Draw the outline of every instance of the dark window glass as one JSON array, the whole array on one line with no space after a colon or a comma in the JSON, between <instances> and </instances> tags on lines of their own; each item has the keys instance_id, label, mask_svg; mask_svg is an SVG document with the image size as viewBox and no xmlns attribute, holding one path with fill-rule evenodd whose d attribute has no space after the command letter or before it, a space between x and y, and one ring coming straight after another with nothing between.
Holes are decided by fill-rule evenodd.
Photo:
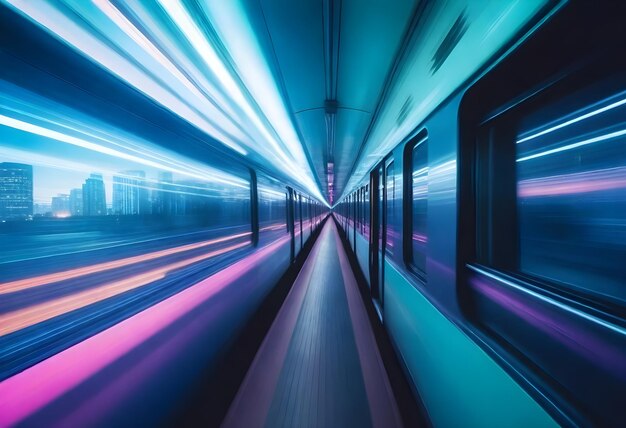
<instances>
[{"instance_id":1,"label":"dark window glass","mask_svg":"<svg viewBox=\"0 0 626 428\"><path fill-rule=\"evenodd\" d=\"M364 225L364 188L359 189L359 211L360 227L360 231L361 235L363 233Z\"/></svg>"},{"instance_id":2,"label":"dark window glass","mask_svg":"<svg viewBox=\"0 0 626 428\"><path fill-rule=\"evenodd\" d=\"M378 172L378 202L377 206L379 227L378 228L378 248L381 252L383 248L383 236L384 231L383 210L383 205L385 188L384 177L384 170L381 165ZM380 259L381 265L380 269L382 272L382 257L378 259Z\"/></svg>"},{"instance_id":3,"label":"dark window glass","mask_svg":"<svg viewBox=\"0 0 626 428\"><path fill-rule=\"evenodd\" d=\"M296 192L296 197L295 201L296 205L296 234L298 235L302 233L302 198L299 193L298 195Z\"/></svg>"},{"instance_id":4,"label":"dark window glass","mask_svg":"<svg viewBox=\"0 0 626 428\"><path fill-rule=\"evenodd\" d=\"M364 192L364 235L369 241L370 231L370 210L369 189L369 185L366 185Z\"/></svg>"},{"instance_id":5,"label":"dark window glass","mask_svg":"<svg viewBox=\"0 0 626 428\"><path fill-rule=\"evenodd\" d=\"M488 123L480 129L477 148L476 251L478 263L523 277L552 288L581 293L602 301L624 304L626 297L624 282L626 275L626 107L626 91L616 91L609 95L601 82L592 87L569 92L566 96L547 99L549 92L541 99L532 99Z\"/></svg>"},{"instance_id":6,"label":"dark window glass","mask_svg":"<svg viewBox=\"0 0 626 428\"><path fill-rule=\"evenodd\" d=\"M428 238L427 231L427 207L428 185L428 163L427 140L423 139L414 146L412 153L412 167L411 174L412 183L411 187L412 191L412 232L411 236L412 248L412 261L415 268L422 272L426 272L426 254Z\"/></svg>"},{"instance_id":7,"label":"dark window glass","mask_svg":"<svg viewBox=\"0 0 626 428\"><path fill-rule=\"evenodd\" d=\"M359 194L358 189L354 194L354 207L355 227L355 231L359 230L360 225L359 208Z\"/></svg>"},{"instance_id":8,"label":"dark window glass","mask_svg":"<svg viewBox=\"0 0 626 428\"><path fill-rule=\"evenodd\" d=\"M394 227L395 225L394 219L395 197L395 186L394 163L393 161L385 168L385 177L386 203L385 210L386 216L385 220L386 230L386 250L389 254L393 254L396 234Z\"/></svg>"},{"instance_id":9,"label":"dark window glass","mask_svg":"<svg viewBox=\"0 0 626 428\"><path fill-rule=\"evenodd\" d=\"M626 254L626 93L596 101L589 107L565 114L555 121L519 134L515 140L517 183L517 213L519 225L519 270L523 273L626 300ZM528 121L533 122L533 117L548 118L553 107L549 106L531 115Z\"/></svg>"},{"instance_id":10,"label":"dark window glass","mask_svg":"<svg viewBox=\"0 0 626 428\"><path fill-rule=\"evenodd\" d=\"M0 381L75 343L75 337L87 338L195 284L250 253L251 237L250 171L242 167L239 175L215 169L137 138L125 145L110 142L96 135L114 135L116 129L108 125L105 132L79 123L86 115L66 119L76 137L83 126L94 146L108 149L102 151L70 145L42 136L29 136L24 132L0 126L0 280L3 285L13 284L1 298L4 315L10 310L29 311L34 315L5 316L2 324L4 342L0 347ZM138 155L126 160L121 154L131 150ZM32 284L39 285L46 293L33 292ZM181 135L180 144L191 143ZM58 119L62 108L53 111ZM59 121L58 131L65 129Z\"/></svg>"},{"instance_id":11,"label":"dark window glass","mask_svg":"<svg viewBox=\"0 0 626 428\"><path fill-rule=\"evenodd\" d=\"M282 236L288 232L286 224L286 209L285 188L276 181L260 176L259 175L257 187L259 206L259 230L261 239Z\"/></svg>"}]
</instances>

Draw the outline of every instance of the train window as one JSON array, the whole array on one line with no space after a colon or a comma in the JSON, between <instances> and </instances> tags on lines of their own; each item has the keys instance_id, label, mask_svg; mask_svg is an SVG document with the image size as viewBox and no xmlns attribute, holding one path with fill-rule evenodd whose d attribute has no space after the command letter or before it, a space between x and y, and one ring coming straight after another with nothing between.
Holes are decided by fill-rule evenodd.
<instances>
[{"instance_id":1,"label":"train window","mask_svg":"<svg viewBox=\"0 0 626 428\"><path fill-rule=\"evenodd\" d=\"M136 136L128 140L101 138L107 129L114 133L114 127L90 128L97 121L79 123L86 115L61 120L62 108L53 112L59 120L58 132L76 136L84 135L102 150L71 145L42 134L37 136L4 126L0 128L0 281L3 285L0 357L0 378L5 379L73 345L77 338L87 338L201 281L249 254L252 236L251 175L247 168L225 172L161 148ZM28 288L32 283L49 292L44 293ZM59 125L64 122L76 127L71 131ZM192 143L181 135L181 144ZM125 157L121 154L132 152L137 155Z\"/></svg>"},{"instance_id":2,"label":"train window","mask_svg":"<svg viewBox=\"0 0 626 428\"><path fill-rule=\"evenodd\" d=\"M354 213L353 211L354 217L354 222L355 232L359 229L360 225L359 210L359 195L358 190L354 192L354 196L353 200L354 204Z\"/></svg>"},{"instance_id":3,"label":"train window","mask_svg":"<svg viewBox=\"0 0 626 428\"><path fill-rule=\"evenodd\" d=\"M428 238L427 229L428 164L427 137L420 138L413 146L411 154L411 216L412 220L411 225L411 261L414 267L422 274L426 272L426 255Z\"/></svg>"},{"instance_id":4,"label":"train window","mask_svg":"<svg viewBox=\"0 0 626 428\"><path fill-rule=\"evenodd\" d=\"M277 182L259 174L257 182L257 187L259 211L259 231L262 237L271 235L272 237L281 236L288 232L286 225L287 222L286 203L284 186Z\"/></svg>"},{"instance_id":5,"label":"train window","mask_svg":"<svg viewBox=\"0 0 626 428\"><path fill-rule=\"evenodd\" d=\"M354 220L353 211L353 196L351 193L348 198L348 226L351 227L353 226L353 218Z\"/></svg>"},{"instance_id":6,"label":"train window","mask_svg":"<svg viewBox=\"0 0 626 428\"><path fill-rule=\"evenodd\" d=\"M383 246L384 219L383 216L384 196L385 186L383 177L384 171L382 164L379 168L377 177L378 189L378 201L376 205L377 214L378 222L378 251L382 252ZM382 272L382 257L379 257L379 261L381 264L379 267L379 271Z\"/></svg>"},{"instance_id":7,"label":"train window","mask_svg":"<svg viewBox=\"0 0 626 428\"><path fill-rule=\"evenodd\" d=\"M615 90L616 83L607 80L592 86L581 88L540 102L531 100L517 107L515 111L484 126L484 137L479 139L478 151L477 250L479 262L521 275L550 287L587 295L603 302L626 303L626 289L623 282L626 274L626 153L626 90Z\"/></svg>"},{"instance_id":8,"label":"train window","mask_svg":"<svg viewBox=\"0 0 626 428\"><path fill-rule=\"evenodd\" d=\"M394 238L396 234L394 227L395 225L394 218L395 196L395 186L394 163L392 160L386 167L385 172L385 228L386 232L385 239L385 249L388 254L393 254L394 250Z\"/></svg>"},{"instance_id":9,"label":"train window","mask_svg":"<svg viewBox=\"0 0 626 428\"><path fill-rule=\"evenodd\" d=\"M354 208L353 210L354 222L355 230L358 230L359 224L359 196L358 191L355 191L353 195L353 204Z\"/></svg>"},{"instance_id":10,"label":"train window","mask_svg":"<svg viewBox=\"0 0 626 428\"><path fill-rule=\"evenodd\" d=\"M364 187L362 187L359 191L359 208L360 228L360 232L362 235L364 228Z\"/></svg>"},{"instance_id":11,"label":"train window","mask_svg":"<svg viewBox=\"0 0 626 428\"><path fill-rule=\"evenodd\" d=\"M365 238L369 241L370 231L370 203L369 184L364 187L364 234Z\"/></svg>"},{"instance_id":12,"label":"train window","mask_svg":"<svg viewBox=\"0 0 626 428\"><path fill-rule=\"evenodd\" d=\"M311 199L307 197L307 207L308 225L311 232L312 232L313 228L314 221L313 204Z\"/></svg>"},{"instance_id":13,"label":"train window","mask_svg":"<svg viewBox=\"0 0 626 428\"><path fill-rule=\"evenodd\" d=\"M295 228L296 244L297 242L296 248L301 249L302 247L303 239L302 216L302 205L301 201L302 199L301 194L295 193L294 204L294 208L296 217L296 221L294 226Z\"/></svg>"},{"instance_id":14,"label":"train window","mask_svg":"<svg viewBox=\"0 0 626 428\"><path fill-rule=\"evenodd\" d=\"M289 216L291 215L289 207L289 193L287 190L284 195L285 199L286 211L286 226L285 228L287 233L291 232L290 231L290 225L292 222L292 218Z\"/></svg>"}]
</instances>

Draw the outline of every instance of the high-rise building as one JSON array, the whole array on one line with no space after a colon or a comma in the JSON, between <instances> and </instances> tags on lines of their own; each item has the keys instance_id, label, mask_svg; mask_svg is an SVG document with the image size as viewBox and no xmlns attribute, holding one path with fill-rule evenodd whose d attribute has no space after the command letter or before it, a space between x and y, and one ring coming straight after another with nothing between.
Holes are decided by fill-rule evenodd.
<instances>
[{"instance_id":1,"label":"high-rise building","mask_svg":"<svg viewBox=\"0 0 626 428\"><path fill-rule=\"evenodd\" d=\"M33 213L36 217L37 215L41 216L46 216L51 215L51 204L49 203L34 203L33 206Z\"/></svg>"},{"instance_id":2,"label":"high-rise building","mask_svg":"<svg viewBox=\"0 0 626 428\"><path fill-rule=\"evenodd\" d=\"M52 215L55 217L70 217L70 203L68 194L60 194L55 197L52 197L52 201L51 205Z\"/></svg>"},{"instance_id":3,"label":"high-rise building","mask_svg":"<svg viewBox=\"0 0 626 428\"><path fill-rule=\"evenodd\" d=\"M113 214L120 215L144 215L150 213L149 190L146 185L145 174L143 171L124 171L118 176L113 176L113 196L112 200L113 204Z\"/></svg>"},{"instance_id":4,"label":"high-rise building","mask_svg":"<svg viewBox=\"0 0 626 428\"><path fill-rule=\"evenodd\" d=\"M83 216L83 189L71 189L69 197L69 202L70 214L73 216Z\"/></svg>"},{"instance_id":5,"label":"high-rise building","mask_svg":"<svg viewBox=\"0 0 626 428\"><path fill-rule=\"evenodd\" d=\"M83 204L83 215L88 216L95 216L106 215L106 202L104 182L101 174L92 173L90 176L82 186Z\"/></svg>"},{"instance_id":6,"label":"high-rise building","mask_svg":"<svg viewBox=\"0 0 626 428\"><path fill-rule=\"evenodd\" d=\"M15 163L4 162L0 164L0 219L13 219L26 218L33 215L33 170L31 165Z\"/></svg>"},{"instance_id":7,"label":"high-rise building","mask_svg":"<svg viewBox=\"0 0 626 428\"><path fill-rule=\"evenodd\" d=\"M176 214L175 195L176 197L173 181L173 176L171 172L159 172L158 177L158 182L156 185L153 210L155 214L170 216Z\"/></svg>"}]
</instances>

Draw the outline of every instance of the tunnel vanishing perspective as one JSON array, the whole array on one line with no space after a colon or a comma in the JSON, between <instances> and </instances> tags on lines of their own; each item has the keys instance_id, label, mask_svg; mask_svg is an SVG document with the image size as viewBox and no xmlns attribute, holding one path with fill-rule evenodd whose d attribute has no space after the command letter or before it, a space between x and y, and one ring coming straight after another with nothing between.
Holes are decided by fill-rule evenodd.
<instances>
[{"instance_id":1,"label":"tunnel vanishing perspective","mask_svg":"<svg viewBox=\"0 0 626 428\"><path fill-rule=\"evenodd\" d=\"M436 0L0 0L0 427L181 426L264 427L483 427L624 426L626 422L626 112L626 7L619 2Z\"/></svg>"}]
</instances>

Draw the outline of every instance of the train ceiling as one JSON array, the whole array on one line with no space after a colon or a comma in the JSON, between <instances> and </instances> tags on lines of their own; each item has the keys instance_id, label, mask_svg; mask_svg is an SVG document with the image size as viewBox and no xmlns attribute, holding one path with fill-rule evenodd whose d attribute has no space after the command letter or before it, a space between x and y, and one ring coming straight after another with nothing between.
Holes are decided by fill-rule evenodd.
<instances>
[{"instance_id":1,"label":"train ceiling","mask_svg":"<svg viewBox=\"0 0 626 428\"><path fill-rule=\"evenodd\" d=\"M532 21L545 14L545 0L492 1L346 0L156 0L150 3L137 0L38 0L2 0L107 71L231 151L287 175L300 187L332 203L361 182L373 165L414 130L415 126Z\"/></svg>"}]
</instances>

